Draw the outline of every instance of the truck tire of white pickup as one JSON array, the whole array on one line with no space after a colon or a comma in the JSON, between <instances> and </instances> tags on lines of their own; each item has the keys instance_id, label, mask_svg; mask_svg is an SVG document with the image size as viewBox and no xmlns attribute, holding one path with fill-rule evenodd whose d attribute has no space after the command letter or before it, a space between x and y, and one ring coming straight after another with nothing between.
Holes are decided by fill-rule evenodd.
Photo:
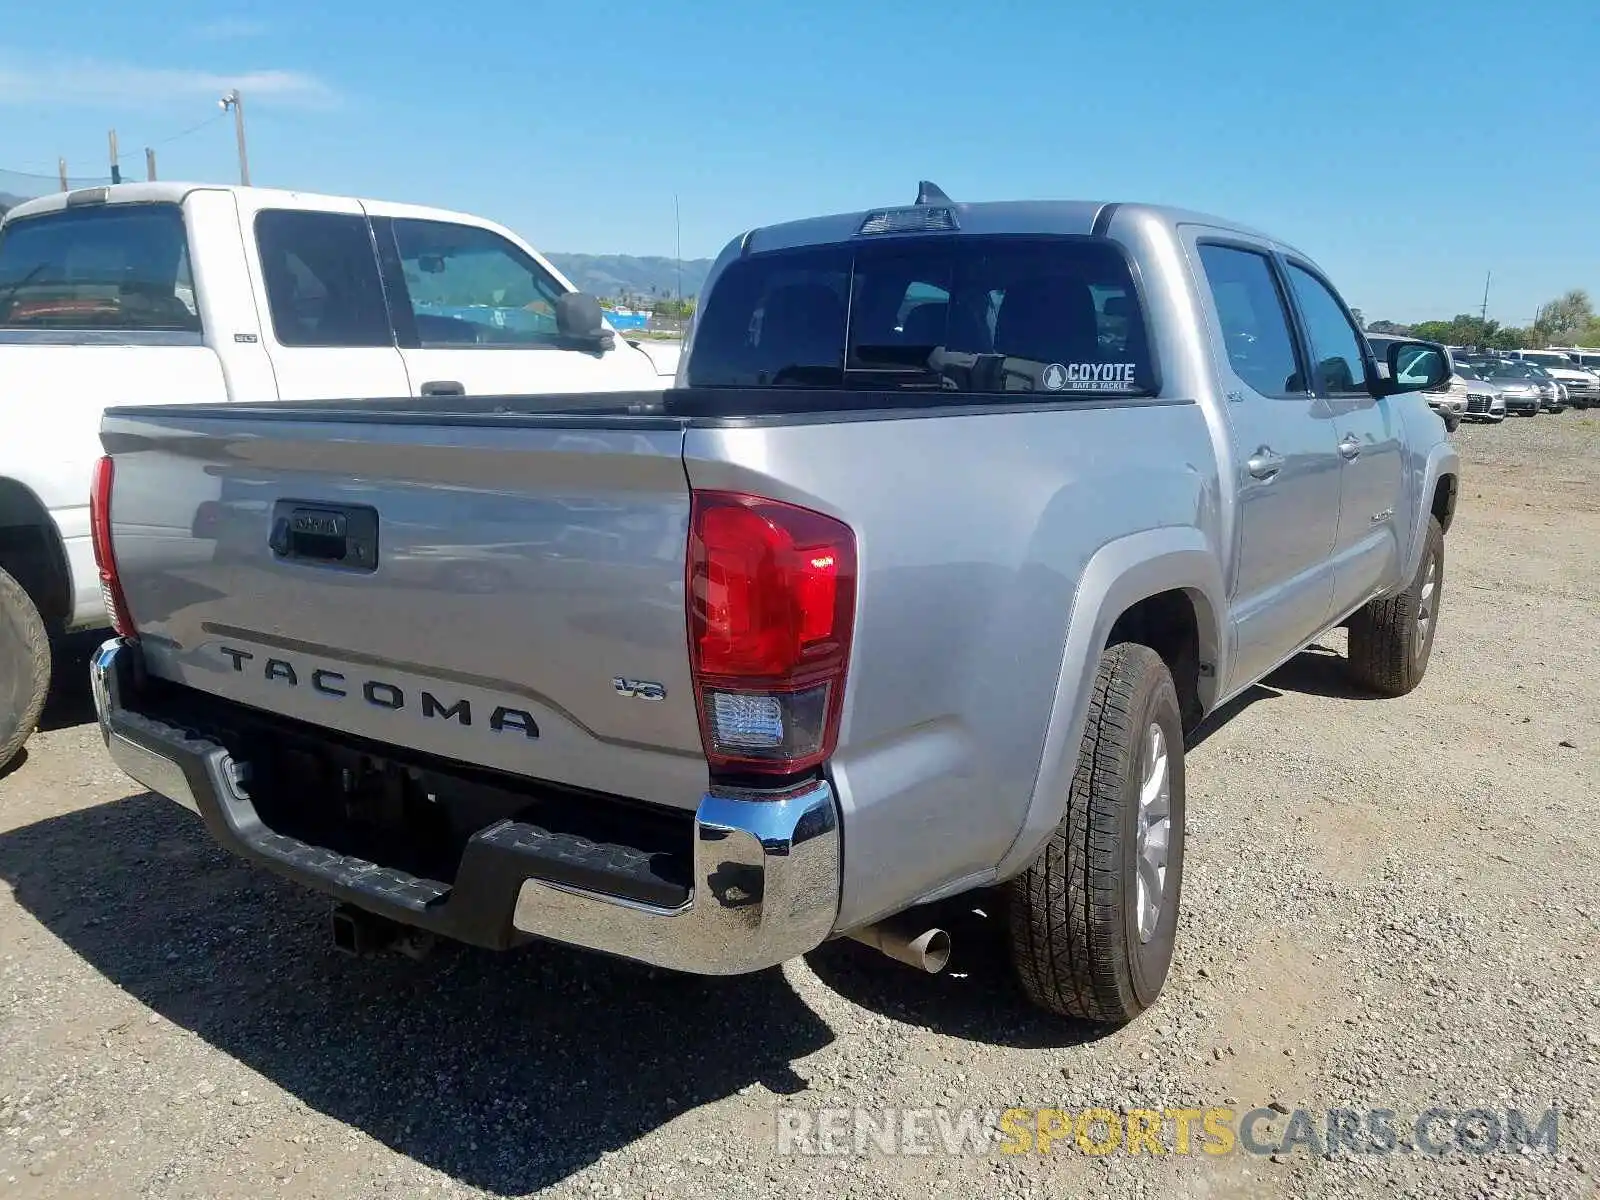
<instances>
[{"instance_id":1,"label":"truck tire of white pickup","mask_svg":"<svg viewBox=\"0 0 1600 1200\"><path fill-rule=\"evenodd\" d=\"M1348 667L1356 682L1383 697L1397 697L1409 693L1421 682L1428 665L1442 597L1445 558L1443 529L1437 516L1430 516L1417 572L1405 591L1369 602L1352 616L1349 623Z\"/></svg>"},{"instance_id":2,"label":"truck tire of white pickup","mask_svg":"<svg viewBox=\"0 0 1600 1200\"><path fill-rule=\"evenodd\" d=\"M1083 738L1062 821L1036 862L1008 885L1011 956L1022 990L1031 1002L1057 1014L1115 1025L1128 1023L1157 1000L1172 960L1182 879L1185 801L1183 724L1176 689L1166 664L1152 648L1126 641L1107 648L1100 661Z\"/></svg>"},{"instance_id":3,"label":"truck tire of white pickup","mask_svg":"<svg viewBox=\"0 0 1600 1200\"><path fill-rule=\"evenodd\" d=\"M51 671L50 646L45 625L36 605L25 589L5 569L0 569L0 774L4 773L37 723L47 694Z\"/></svg>"}]
</instances>

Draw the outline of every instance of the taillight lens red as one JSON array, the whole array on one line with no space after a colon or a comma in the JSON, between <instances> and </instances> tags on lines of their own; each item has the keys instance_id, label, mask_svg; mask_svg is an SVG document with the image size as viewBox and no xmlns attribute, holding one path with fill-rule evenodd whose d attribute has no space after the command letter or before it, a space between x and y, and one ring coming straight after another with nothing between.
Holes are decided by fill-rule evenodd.
<instances>
[{"instance_id":1,"label":"taillight lens red","mask_svg":"<svg viewBox=\"0 0 1600 1200\"><path fill-rule=\"evenodd\" d=\"M113 459L104 455L96 465L90 499L92 545L98 570L105 607L116 632L127 637L136 636L136 629L130 615L118 574L111 535L111 502L114 474Z\"/></svg>"},{"instance_id":2,"label":"taillight lens red","mask_svg":"<svg viewBox=\"0 0 1600 1200\"><path fill-rule=\"evenodd\" d=\"M856 585L855 536L846 524L815 511L768 499L731 492L697 491L693 496L688 560L689 637L704 747L712 766L763 773L794 773L825 761L836 745L853 625Z\"/></svg>"}]
</instances>

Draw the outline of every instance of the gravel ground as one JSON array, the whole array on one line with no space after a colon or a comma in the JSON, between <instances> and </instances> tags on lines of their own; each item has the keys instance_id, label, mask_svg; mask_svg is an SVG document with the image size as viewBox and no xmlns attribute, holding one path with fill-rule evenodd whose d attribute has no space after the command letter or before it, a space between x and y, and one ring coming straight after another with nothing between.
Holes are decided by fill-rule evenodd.
<instances>
[{"instance_id":1,"label":"gravel ground","mask_svg":"<svg viewBox=\"0 0 1600 1200\"><path fill-rule=\"evenodd\" d=\"M70 664L27 759L0 782L0 1196L492 1195L965 1197L974 1195L1595 1197L1600 1160L1600 896L1592 872L1600 807L1600 600L1600 416L1570 413L1458 432L1466 468L1459 518L1449 538L1444 613L1428 679L1412 697L1386 703L1352 695L1329 653L1306 653L1214 721L1189 758L1189 849L1177 964L1161 1004L1128 1028L1110 1034L1037 1016L1015 1001L984 916L956 913L953 971L928 980L846 942L758 976L723 981L673 977L548 946L506 956L448 947L425 959L347 959L330 950L323 902L223 856L186 812L135 787L109 764L91 724L81 660ZM1382 1108L1411 1116L1431 1106L1560 1111L1558 1152L1359 1155L1023 1155L796 1157L777 1153L777 1112L851 1106L922 1108L1262 1106Z\"/></svg>"}]
</instances>

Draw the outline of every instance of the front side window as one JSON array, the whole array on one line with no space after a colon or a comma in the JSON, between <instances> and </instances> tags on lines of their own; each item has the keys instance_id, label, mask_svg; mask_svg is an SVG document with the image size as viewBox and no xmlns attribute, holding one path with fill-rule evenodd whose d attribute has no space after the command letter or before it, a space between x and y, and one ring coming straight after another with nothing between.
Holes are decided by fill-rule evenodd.
<instances>
[{"instance_id":1,"label":"front side window","mask_svg":"<svg viewBox=\"0 0 1600 1200\"><path fill-rule=\"evenodd\" d=\"M14 221L0 233L0 328L17 329L201 332L201 325L190 268L183 214L176 204L143 204L70 209Z\"/></svg>"},{"instance_id":2,"label":"front side window","mask_svg":"<svg viewBox=\"0 0 1600 1200\"><path fill-rule=\"evenodd\" d=\"M566 291L532 258L504 238L487 229L448 222L396 219L392 226L419 338L423 346L550 345L558 336L555 302Z\"/></svg>"},{"instance_id":3,"label":"front side window","mask_svg":"<svg viewBox=\"0 0 1600 1200\"><path fill-rule=\"evenodd\" d=\"M278 342L285 347L391 347L394 341L367 221L361 215L292 210L262 210L256 218L255 231L273 327Z\"/></svg>"},{"instance_id":4,"label":"front side window","mask_svg":"<svg viewBox=\"0 0 1600 1200\"><path fill-rule=\"evenodd\" d=\"M1155 391L1155 374L1131 272L1120 250L1102 238L940 238L909 239L855 247L835 246L754 256L732 263L717 281L701 314L689 371L690 386L854 388L988 394L1014 392L1069 398L1095 394L1145 395Z\"/></svg>"},{"instance_id":5,"label":"front side window","mask_svg":"<svg viewBox=\"0 0 1600 1200\"><path fill-rule=\"evenodd\" d=\"M1361 351L1360 336L1332 291L1319 278L1291 262L1288 271L1290 284L1300 308L1310 343L1313 385L1318 394L1331 396L1368 394L1364 358Z\"/></svg>"},{"instance_id":6,"label":"front side window","mask_svg":"<svg viewBox=\"0 0 1600 1200\"><path fill-rule=\"evenodd\" d=\"M1273 397L1304 396L1306 392L1295 349L1290 318L1269 259L1262 253L1227 245L1203 243L1197 248L1217 315L1230 366L1239 379L1260 394Z\"/></svg>"}]
</instances>

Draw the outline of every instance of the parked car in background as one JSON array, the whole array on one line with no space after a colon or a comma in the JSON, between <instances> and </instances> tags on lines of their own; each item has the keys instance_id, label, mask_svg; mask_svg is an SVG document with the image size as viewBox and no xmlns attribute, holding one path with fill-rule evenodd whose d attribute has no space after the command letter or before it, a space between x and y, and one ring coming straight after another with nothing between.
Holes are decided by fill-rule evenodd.
<instances>
[{"instance_id":1,"label":"parked car in background","mask_svg":"<svg viewBox=\"0 0 1600 1200\"><path fill-rule=\"evenodd\" d=\"M285 191L161 182L84 189L19 204L0 222L0 768L10 760L36 722L51 673L51 637L67 630L108 624L90 538L89 497L101 415L105 404L249 402L338 397L661 390L665 382L651 358L604 327L597 307L516 234L479 217L412 206Z\"/></svg>"},{"instance_id":2,"label":"parked car in background","mask_svg":"<svg viewBox=\"0 0 1600 1200\"><path fill-rule=\"evenodd\" d=\"M1533 364L1510 358L1487 359L1484 364L1488 376L1499 388L1509 414L1529 417L1537 415L1543 407L1541 383L1544 381Z\"/></svg>"},{"instance_id":3,"label":"parked car in background","mask_svg":"<svg viewBox=\"0 0 1600 1200\"><path fill-rule=\"evenodd\" d=\"M1528 363L1540 385L1542 411L1557 413L1564 411L1568 401L1567 385L1559 380L1551 371L1541 364Z\"/></svg>"},{"instance_id":4,"label":"parked car in background","mask_svg":"<svg viewBox=\"0 0 1600 1200\"><path fill-rule=\"evenodd\" d=\"M1461 386L1466 396L1466 408L1463 415L1464 420L1498 423L1505 421L1507 411L1504 398L1496 384L1485 377L1484 370L1478 363L1453 355L1453 381Z\"/></svg>"},{"instance_id":5,"label":"parked car in background","mask_svg":"<svg viewBox=\"0 0 1600 1200\"><path fill-rule=\"evenodd\" d=\"M1443 419L1448 431L1454 432L1459 426L1467 410L1467 392L1465 386L1453 376L1446 382L1423 392L1426 401ZM1387 351L1392 344L1404 342L1411 347L1419 345L1414 340L1391 335L1369 333L1364 336L1374 351L1374 358L1381 372L1387 370ZM1421 361L1421 351L1408 349L1400 358L1401 381L1405 381L1408 366Z\"/></svg>"},{"instance_id":6,"label":"parked car in background","mask_svg":"<svg viewBox=\"0 0 1600 1200\"><path fill-rule=\"evenodd\" d=\"M1349 627L1348 669L1366 691L1397 697L1424 678L1437 626L1460 461L1417 391L1448 380L1448 358L1432 343L1393 343L1382 375L1346 304L1311 260L1277 240L1213 217L1130 203L956 204L925 183L917 203L758 228L730 242L711 271L674 388L651 398L546 396L116 409L105 416L95 527L120 632L93 660L95 700L112 758L147 786L203 814L209 833L246 860L343 901L333 929L350 947L398 922L499 949L548 938L692 973L761 971L846 935L930 970L944 964L949 942L922 904L1000 885L1008 898L994 929L1028 998L1057 1014L1120 1025L1154 1003L1168 973L1179 921L1185 839L1184 740L1204 717L1336 626ZM418 579L418 551L465 569Z\"/></svg>"},{"instance_id":7,"label":"parked car in background","mask_svg":"<svg viewBox=\"0 0 1600 1200\"><path fill-rule=\"evenodd\" d=\"M1544 369L1551 379L1564 385L1567 391L1566 402L1577 408L1584 409L1600 404L1600 376L1582 366L1570 356L1571 352L1552 350L1522 350L1511 352L1507 355L1510 359L1536 365Z\"/></svg>"}]
</instances>

